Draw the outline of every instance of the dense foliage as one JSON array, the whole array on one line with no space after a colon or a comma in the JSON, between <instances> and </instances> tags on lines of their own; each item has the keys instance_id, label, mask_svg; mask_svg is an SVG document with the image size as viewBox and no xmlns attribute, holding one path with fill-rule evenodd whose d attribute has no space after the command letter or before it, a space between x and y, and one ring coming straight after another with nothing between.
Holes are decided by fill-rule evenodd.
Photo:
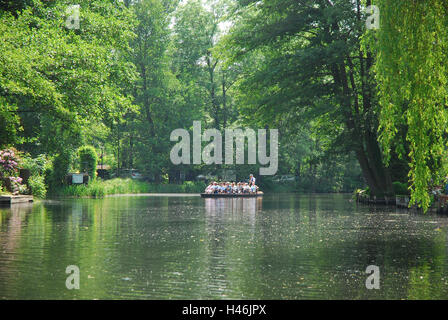
<instances>
[{"instance_id":1,"label":"dense foliage","mask_svg":"<svg viewBox=\"0 0 448 320\"><path fill-rule=\"evenodd\" d=\"M91 180L96 178L96 174L97 164L98 159L96 151L92 146L84 146L78 149L79 156L79 168L80 172L84 172L88 174Z\"/></svg>"},{"instance_id":2,"label":"dense foliage","mask_svg":"<svg viewBox=\"0 0 448 320\"><path fill-rule=\"evenodd\" d=\"M446 167L447 159L446 145L448 117L446 109L448 95L447 86L448 12L448 3L443 0L422 1L390 0L378 0L373 2L379 6L381 14L380 28L372 37L371 42L376 48L378 53L375 68L380 90L381 106L380 128L382 145L387 157L394 151L402 158L409 158L410 166L409 176L412 192L412 201L427 209L430 203L428 190L432 185L443 183L448 172Z\"/></svg>"},{"instance_id":3,"label":"dense foliage","mask_svg":"<svg viewBox=\"0 0 448 320\"><path fill-rule=\"evenodd\" d=\"M278 176L292 176L295 184L284 188L296 191L350 191L367 184L372 195L381 196L396 193L397 180L401 187L409 182L413 200L426 208L429 203L428 186L442 182L445 173L446 103L446 70L445 66L447 6L442 0L426 2L382 0L374 1L272 0L268 1L240 0L201 1L155 0L79 0L79 25L75 23L70 0L25 0L1 2L0 11L0 148L15 147L26 154L24 165L34 169L33 159L45 159L45 166L31 174L28 184L33 193L45 194L47 189L55 191L66 182L66 175L72 170L87 171L94 178L96 164L109 165L118 177L122 169L138 169L146 179L158 182L177 182L196 179L198 175L217 178L235 175L238 180L257 170L260 165L174 165L170 160L170 132L181 127L192 133L193 121L201 121L202 128L278 128L280 135ZM381 15L380 30L366 30L366 5L379 4ZM259 182L267 188L280 185L274 177L260 177ZM93 146L84 153L90 160L78 158L76 150L85 145Z\"/></svg>"},{"instance_id":4,"label":"dense foliage","mask_svg":"<svg viewBox=\"0 0 448 320\"><path fill-rule=\"evenodd\" d=\"M296 167L302 166L306 157L311 170L321 165L328 169L334 162L348 164L353 157L357 159L366 181L375 195L393 194L391 174L383 164L381 151L377 142L378 116L378 104L375 97L375 85L372 72L373 57L370 50L360 43L365 30L365 16L359 1L316 1L276 0L271 1L241 1L234 14L235 24L227 38L221 44L221 50L230 62L238 62L244 65L243 75L238 82L239 90L238 101L244 119L263 126L278 127L282 130L283 142L289 155L293 154L293 145L302 157L295 157ZM304 152L304 148L317 149L314 153Z\"/></svg>"}]
</instances>

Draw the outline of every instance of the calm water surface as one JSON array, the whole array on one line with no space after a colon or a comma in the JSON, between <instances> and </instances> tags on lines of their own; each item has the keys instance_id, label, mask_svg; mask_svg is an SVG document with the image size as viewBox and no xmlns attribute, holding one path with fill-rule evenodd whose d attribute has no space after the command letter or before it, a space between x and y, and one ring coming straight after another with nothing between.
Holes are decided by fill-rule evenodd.
<instances>
[{"instance_id":1,"label":"calm water surface","mask_svg":"<svg viewBox=\"0 0 448 320\"><path fill-rule=\"evenodd\" d=\"M274 195L258 199L204 199L192 196L119 196L102 199L54 200L0 209L0 299L316 299L448 299L448 274L447 241L448 217L416 214L390 207L374 208L353 203L348 195ZM80 269L80 290L68 290L65 286L67 275L64 271L68 265L77 265ZM380 290L367 290L365 268L372 264L380 267Z\"/></svg>"}]
</instances>

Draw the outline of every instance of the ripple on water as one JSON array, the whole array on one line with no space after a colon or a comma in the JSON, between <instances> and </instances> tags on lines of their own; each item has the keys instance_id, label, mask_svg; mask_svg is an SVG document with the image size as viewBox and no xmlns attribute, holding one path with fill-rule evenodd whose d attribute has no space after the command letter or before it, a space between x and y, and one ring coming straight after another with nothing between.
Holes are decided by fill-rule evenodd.
<instances>
[{"instance_id":1,"label":"ripple on water","mask_svg":"<svg viewBox=\"0 0 448 320\"><path fill-rule=\"evenodd\" d=\"M116 197L97 199L45 202L21 209L0 209L0 298L9 299L119 299L355 299L448 298L448 268L446 241L448 218L443 216L424 216L387 207L374 208L349 202L349 196L335 195L265 195L262 201L255 199L203 199L196 197ZM381 272L381 290L365 290L366 268L369 264L379 265ZM65 287L67 265L79 265L81 278L81 289L69 291Z\"/></svg>"}]
</instances>

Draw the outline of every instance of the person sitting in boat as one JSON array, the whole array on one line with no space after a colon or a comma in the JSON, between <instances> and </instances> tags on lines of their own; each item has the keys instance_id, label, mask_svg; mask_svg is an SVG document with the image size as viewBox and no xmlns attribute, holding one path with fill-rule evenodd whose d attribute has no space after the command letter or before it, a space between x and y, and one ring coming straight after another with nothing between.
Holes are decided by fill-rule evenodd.
<instances>
[{"instance_id":1,"label":"person sitting in boat","mask_svg":"<svg viewBox=\"0 0 448 320\"><path fill-rule=\"evenodd\" d=\"M232 189L232 193L234 194L237 194L238 192L238 187L236 183L234 182L232 182L232 187L231 185Z\"/></svg>"},{"instance_id":2,"label":"person sitting in boat","mask_svg":"<svg viewBox=\"0 0 448 320\"><path fill-rule=\"evenodd\" d=\"M252 183L242 182L221 182L219 183L215 181L211 182L205 189L205 193L210 194L218 194L216 193L223 194L256 194L259 188L255 183L255 179L251 174L252 179Z\"/></svg>"},{"instance_id":3,"label":"person sitting in boat","mask_svg":"<svg viewBox=\"0 0 448 320\"><path fill-rule=\"evenodd\" d=\"M215 193L213 194L219 193L219 184L218 186L217 182L213 182L212 193Z\"/></svg>"},{"instance_id":4,"label":"person sitting in boat","mask_svg":"<svg viewBox=\"0 0 448 320\"><path fill-rule=\"evenodd\" d=\"M227 193L227 186L225 182L222 182L222 188L221 189L222 193Z\"/></svg>"},{"instance_id":5,"label":"person sitting in boat","mask_svg":"<svg viewBox=\"0 0 448 320\"><path fill-rule=\"evenodd\" d=\"M220 193L226 193L226 186L224 182L221 183Z\"/></svg>"},{"instance_id":6,"label":"person sitting in boat","mask_svg":"<svg viewBox=\"0 0 448 320\"><path fill-rule=\"evenodd\" d=\"M253 183L250 187L250 192L252 193L256 193L257 191L257 186L254 184Z\"/></svg>"},{"instance_id":7,"label":"person sitting in boat","mask_svg":"<svg viewBox=\"0 0 448 320\"><path fill-rule=\"evenodd\" d=\"M213 182L211 183L206 187L205 192L205 193L210 194L213 192Z\"/></svg>"},{"instance_id":8,"label":"person sitting in boat","mask_svg":"<svg viewBox=\"0 0 448 320\"><path fill-rule=\"evenodd\" d=\"M243 192L243 186L241 182L238 182L237 185L237 193L240 194Z\"/></svg>"}]
</instances>

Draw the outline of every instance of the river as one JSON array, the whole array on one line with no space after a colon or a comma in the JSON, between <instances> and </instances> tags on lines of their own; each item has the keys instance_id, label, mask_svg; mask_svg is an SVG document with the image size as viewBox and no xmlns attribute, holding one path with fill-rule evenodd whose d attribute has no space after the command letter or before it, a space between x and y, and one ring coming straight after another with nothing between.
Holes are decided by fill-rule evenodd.
<instances>
[{"instance_id":1,"label":"river","mask_svg":"<svg viewBox=\"0 0 448 320\"><path fill-rule=\"evenodd\" d=\"M447 241L448 217L419 214L392 207L371 207L354 203L349 195L333 194L315 195L267 194L261 199L205 199L190 195L134 196L130 195L93 199L48 200L0 209L0 299L444 299L448 298L448 274ZM70 265L78 266L80 273L80 288L69 290L66 286L66 268ZM379 267L379 289L366 289L366 268L371 264Z\"/></svg>"}]
</instances>

